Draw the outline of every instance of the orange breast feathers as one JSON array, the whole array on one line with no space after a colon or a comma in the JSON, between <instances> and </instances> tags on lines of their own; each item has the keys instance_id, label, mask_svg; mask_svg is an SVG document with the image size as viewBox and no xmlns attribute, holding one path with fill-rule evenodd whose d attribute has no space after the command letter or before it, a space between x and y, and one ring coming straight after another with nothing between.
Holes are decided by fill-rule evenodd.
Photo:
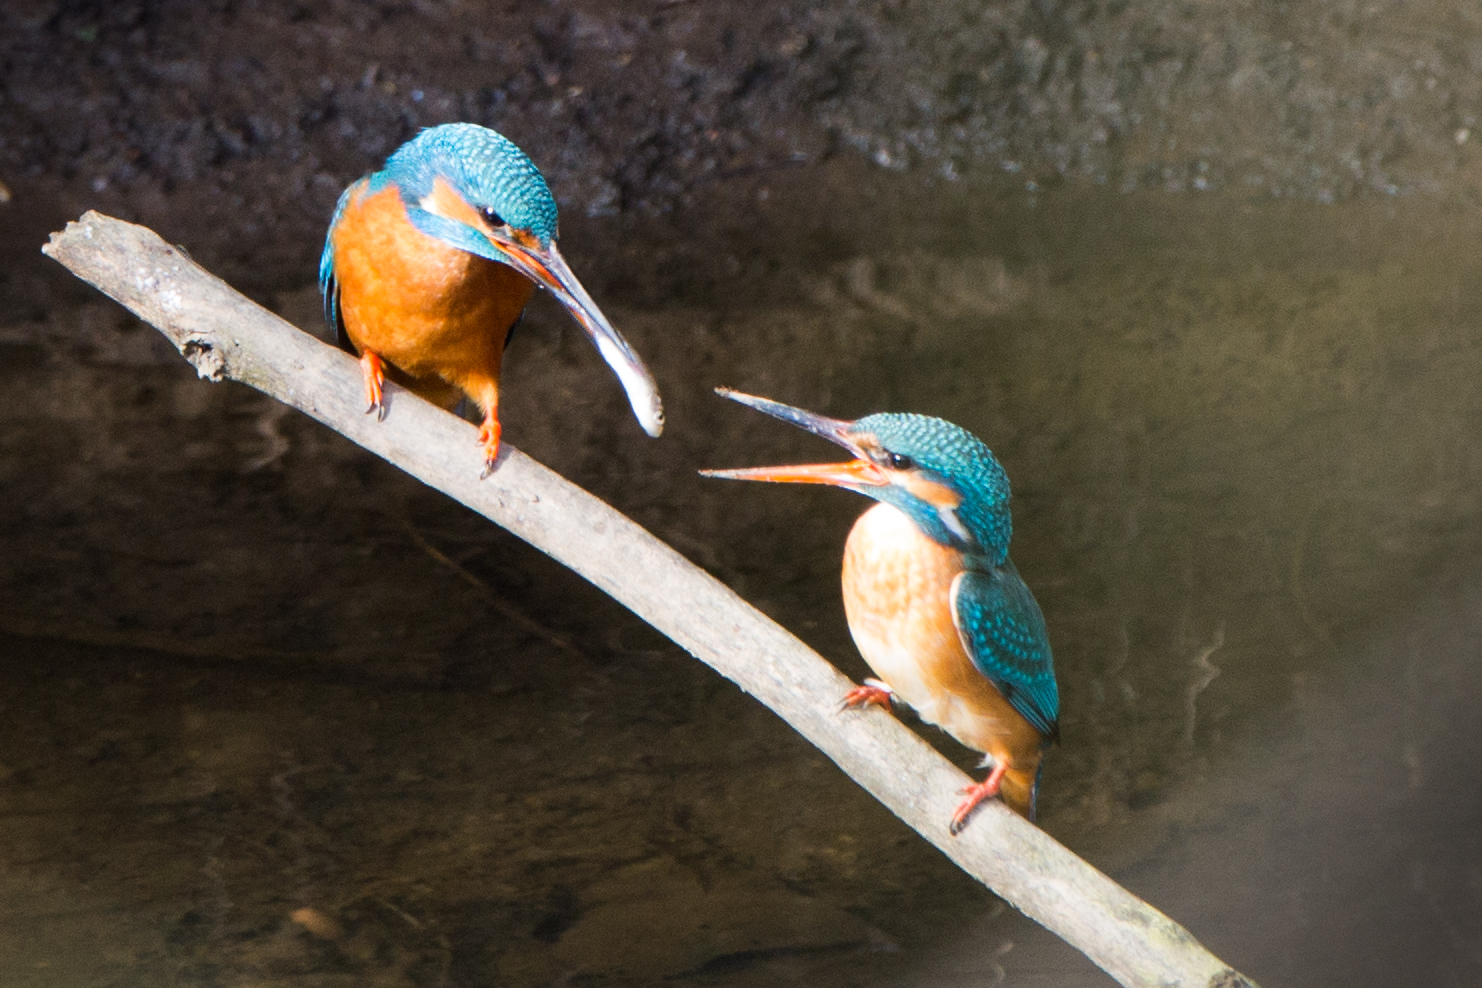
<instances>
[{"instance_id":1,"label":"orange breast feathers","mask_svg":"<svg viewBox=\"0 0 1482 988\"><path fill-rule=\"evenodd\" d=\"M847 619L856 645L875 674L889 685L899 699L964 744L1009 765L1010 775L1005 777L1005 797L1014 802L1020 788L1025 805L1039 763L1041 739L1036 731L1005 699L971 661L958 635L951 609L951 582L964 569L960 554L928 538L902 511L882 503L868 510L854 526L846 544L842 578Z\"/></svg>"},{"instance_id":2,"label":"orange breast feathers","mask_svg":"<svg viewBox=\"0 0 1482 988\"><path fill-rule=\"evenodd\" d=\"M371 194L364 179L356 187L332 233L335 275L339 285L343 329L358 351L376 353L402 372L403 384L450 408L461 391L477 402L486 413L496 407L505 338L534 292L534 284L510 267L449 246L412 226L399 192L393 185ZM464 220L458 213L475 211L438 179L432 198L439 212Z\"/></svg>"}]
</instances>

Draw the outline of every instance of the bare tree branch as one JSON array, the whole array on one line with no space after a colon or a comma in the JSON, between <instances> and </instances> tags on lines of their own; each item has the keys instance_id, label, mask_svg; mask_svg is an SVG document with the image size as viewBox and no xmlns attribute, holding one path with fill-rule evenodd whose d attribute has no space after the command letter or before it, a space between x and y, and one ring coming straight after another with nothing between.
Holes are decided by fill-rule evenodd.
<instances>
[{"instance_id":1,"label":"bare tree branch","mask_svg":"<svg viewBox=\"0 0 1482 988\"><path fill-rule=\"evenodd\" d=\"M966 776L894 718L881 712L839 712L839 699L852 685L834 667L717 581L608 505L505 444L496 470L482 482L474 427L389 384L390 414L382 421L366 415L359 368L350 357L289 325L203 270L148 229L91 212L53 237L43 251L156 327L174 343L204 378L239 380L305 412L409 473L486 516L571 568L776 712L925 839L1021 911L1060 935L1123 985L1195 988L1254 988L1253 984L1208 952L1185 929L1136 898L1032 825L994 801L982 807L961 837L950 837L947 827Z\"/></svg>"}]
</instances>

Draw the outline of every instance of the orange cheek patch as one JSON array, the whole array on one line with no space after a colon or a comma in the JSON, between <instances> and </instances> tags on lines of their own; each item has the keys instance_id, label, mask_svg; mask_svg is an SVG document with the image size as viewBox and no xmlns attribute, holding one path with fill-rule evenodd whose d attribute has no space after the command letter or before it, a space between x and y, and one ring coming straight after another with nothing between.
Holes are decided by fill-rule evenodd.
<instances>
[{"instance_id":1,"label":"orange cheek patch","mask_svg":"<svg viewBox=\"0 0 1482 988\"><path fill-rule=\"evenodd\" d=\"M434 179L432 192L422 200L421 204L424 209L437 215L465 224L481 231L488 232L490 228L483 215L454 190L441 176Z\"/></svg>"},{"instance_id":2,"label":"orange cheek patch","mask_svg":"<svg viewBox=\"0 0 1482 988\"><path fill-rule=\"evenodd\" d=\"M429 212L470 226L495 240L495 229L481 212L469 203L441 176L434 179L432 192L421 200L421 206ZM543 249L539 240L531 231L511 228L507 233L501 232L498 239L507 241L512 240L528 252L537 255Z\"/></svg>"},{"instance_id":3,"label":"orange cheek patch","mask_svg":"<svg viewBox=\"0 0 1482 988\"><path fill-rule=\"evenodd\" d=\"M955 510L962 502L962 496L950 488L914 472L908 472L898 478L897 483L914 496L939 509Z\"/></svg>"}]
</instances>

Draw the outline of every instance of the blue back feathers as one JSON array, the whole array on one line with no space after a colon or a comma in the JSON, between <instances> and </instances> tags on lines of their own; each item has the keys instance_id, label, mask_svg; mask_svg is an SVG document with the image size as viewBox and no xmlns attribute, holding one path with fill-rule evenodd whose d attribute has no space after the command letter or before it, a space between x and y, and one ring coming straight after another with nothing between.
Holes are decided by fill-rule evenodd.
<instances>
[{"instance_id":1,"label":"blue back feathers","mask_svg":"<svg viewBox=\"0 0 1482 988\"><path fill-rule=\"evenodd\" d=\"M945 508L918 497L903 483L854 488L905 512L929 538L962 552L967 568L954 585L953 616L965 649L975 665L1025 719L1047 738L1058 739L1059 699L1047 629L1040 608L1008 556L1012 532L1009 478L988 447L967 431L945 420L916 414L881 413L855 421L851 434L871 434L887 452L909 457L918 476L951 489L963 499L955 509Z\"/></svg>"},{"instance_id":2,"label":"blue back feathers","mask_svg":"<svg viewBox=\"0 0 1482 988\"><path fill-rule=\"evenodd\" d=\"M1058 741L1059 696L1045 622L1040 608L1010 560L999 567L967 570L958 577L952 600L954 619L964 646L975 666L991 681L1009 703L1042 735Z\"/></svg>"}]
</instances>

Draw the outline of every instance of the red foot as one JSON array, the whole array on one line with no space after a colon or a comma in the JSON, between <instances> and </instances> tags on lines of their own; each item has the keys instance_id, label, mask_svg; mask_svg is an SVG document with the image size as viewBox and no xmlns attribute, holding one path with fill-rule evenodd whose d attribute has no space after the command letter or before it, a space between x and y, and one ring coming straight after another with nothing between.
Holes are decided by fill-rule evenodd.
<instances>
[{"instance_id":1,"label":"red foot","mask_svg":"<svg viewBox=\"0 0 1482 988\"><path fill-rule=\"evenodd\" d=\"M949 827L949 833L954 836L960 834L965 827L970 817L978 805L999 793L1000 783L1007 769L1007 763L999 760L983 783L970 786L960 791L968 797L955 811Z\"/></svg>"},{"instance_id":2,"label":"red foot","mask_svg":"<svg viewBox=\"0 0 1482 988\"><path fill-rule=\"evenodd\" d=\"M499 450L502 430L496 414L491 412L486 417L480 429L478 437L480 443L484 449L484 467L479 479L487 478L493 471Z\"/></svg>"},{"instance_id":3,"label":"red foot","mask_svg":"<svg viewBox=\"0 0 1482 988\"><path fill-rule=\"evenodd\" d=\"M383 402L383 388L385 377L383 360L375 353L367 350L362 353L359 361L363 376L366 399L368 403L366 414L375 413L378 421L385 417L385 406Z\"/></svg>"},{"instance_id":4,"label":"red foot","mask_svg":"<svg viewBox=\"0 0 1482 988\"><path fill-rule=\"evenodd\" d=\"M850 691L845 697L842 704L845 709L866 707L870 705L876 705L889 711L893 694L889 686L878 680L866 679L864 684Z\"/></svg>"}]
</instances>

